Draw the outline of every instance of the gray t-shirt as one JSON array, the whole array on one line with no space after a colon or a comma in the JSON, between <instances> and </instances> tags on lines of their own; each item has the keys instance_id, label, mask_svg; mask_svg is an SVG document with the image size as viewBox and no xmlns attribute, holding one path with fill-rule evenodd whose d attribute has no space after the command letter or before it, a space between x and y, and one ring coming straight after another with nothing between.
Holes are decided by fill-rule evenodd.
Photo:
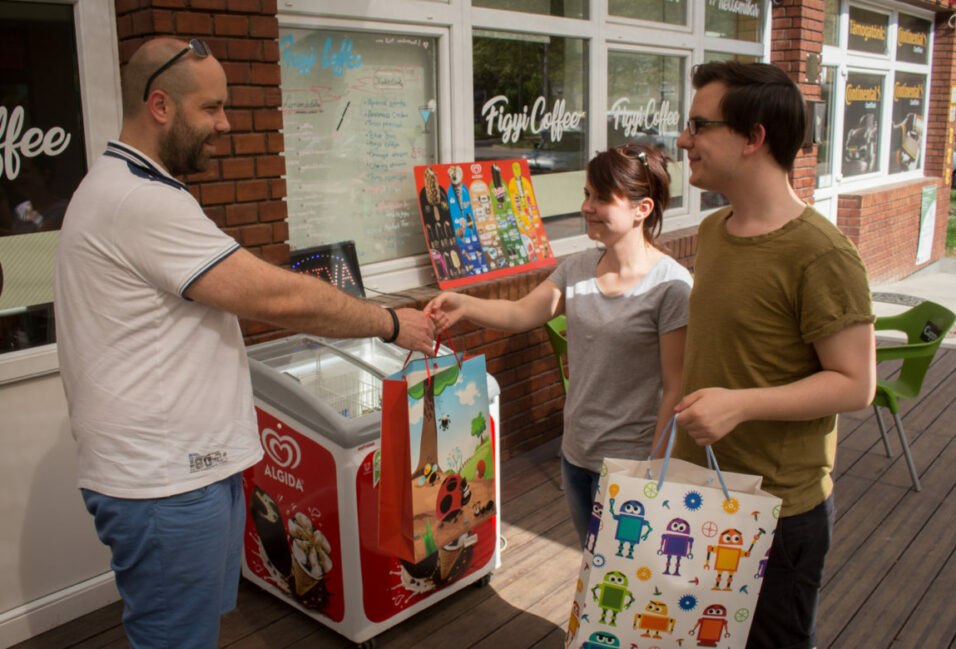
<instances>
[{"instance_id":1,"label":"gray t-shirt","mask_svg":"<svg viewBox=\"0 0 956 649\"><path fill-rule=\"evenodd\" d=\"M596 280L596 267L605 250L597 248L571 255L549 277L564 293L567 324L569 381L564 413L563 455L571 464L598 472L605 457L645 459L649 453L659 410L661 393L660 336L688 324L688 301L692 280L688 271L671 257L664 256L637 285L621 295L607 296L602 293Z\"/></svg>"}]
</instances>

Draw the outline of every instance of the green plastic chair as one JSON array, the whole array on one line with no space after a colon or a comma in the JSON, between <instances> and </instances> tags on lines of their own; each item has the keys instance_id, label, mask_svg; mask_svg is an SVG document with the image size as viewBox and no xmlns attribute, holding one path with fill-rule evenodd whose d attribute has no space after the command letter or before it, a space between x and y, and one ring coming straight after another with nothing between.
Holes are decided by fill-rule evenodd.
<instances>
[{"instance_id":1,"label":"green plastic chair","mask_svg":"<svg viewBox=\"0 0 956 649\"><path fill-rule=\"evenodd\" d=\"M915 399L919 394L927 371L938 348L956 319L956 315L941 305L929 301L925 301L905 312L897 315L878 318L875 324L875 330L895 330L905 332L908 342L904 344L876 347L876 361L903 360L898 378L892 380L879 378L873 405L887 456L892 457L888 437L880 413L879 407L888 408L893 415L902 447L915 490L920 492L921 488L899 414L899 399Z\"/></svg>"},{"instance_id":2,"label":"green plastic chair","mask_svg":"<svg viewBox=\"0 0 956 649\"><path fill-rule=\"evenodd\" d=\"M553 351L555 355L561 376L565 394L567 394L568 382L568 376L566 368L567 348L567 342L566 335L567 327L565 315L559 315L547 322L545 327L549 337Z\"/></svg>"}]
</instances>

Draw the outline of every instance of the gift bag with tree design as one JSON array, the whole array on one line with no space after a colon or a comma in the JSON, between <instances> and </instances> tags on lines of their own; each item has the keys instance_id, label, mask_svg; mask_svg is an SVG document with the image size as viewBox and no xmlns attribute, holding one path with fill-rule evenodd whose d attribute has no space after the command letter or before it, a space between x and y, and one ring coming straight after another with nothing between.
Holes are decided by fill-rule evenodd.
<instances>
[{"instance_id":1,"label":"gift bag with tree design","mask_svg":"<svg viewBox=\"0 0 956 649\"><path fill-rule=\"evenodd\" d=\"M379 545L382 550L415 564L436 552L441 563L441 578L445 579L460 566L468 563L468 555L478 541L476 528L495 517L495 475L493 428L489 413L486 370L484 356L469 357L455 354L437 358L414 361L383 381L381 476L379 504Z\"/></svg>"}]
</instances>

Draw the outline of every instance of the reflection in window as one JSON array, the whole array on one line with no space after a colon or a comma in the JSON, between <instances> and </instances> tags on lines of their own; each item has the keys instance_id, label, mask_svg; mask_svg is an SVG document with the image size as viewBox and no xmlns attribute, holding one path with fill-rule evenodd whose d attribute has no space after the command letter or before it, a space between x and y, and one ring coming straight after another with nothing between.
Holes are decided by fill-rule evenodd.
<instances>
[{"instance_id":1,"label":"reflection in window","mask_svg":"<svg viewBox=\"0 0 956 649\"><path fill-rule=\"evenodd\" d=\"M890 142L890 174L918 169L922 162L922 146L924 138L924 117L926 105L926 75L897 72L895 76L893 98L893 121Z\"/></svg>"},{"instance_id":2,"label":"reflection in window","mask_svg":"<svg viewBox=\"0 0 956 649\"><path fill-rule=\"evenodd\" d=\"M52 303L52 274L57 237L70 196L87 170L73 14L71 5L0 1L0 124L7 147L0 164L0 257L2 280L0 287L0 353L51 343L55 340Z\"/></svg>"},{"instance_id":3,"label":"reflection in window","mask_svg":"<svg viewBox=\"0 0 956 649\"><path fill-rule=\"evenodd\" d=\"M762 4L759 0L737 0L733 2L707 2L705 10L705 32L707 36L733 39L751 42L759 42L761 38L763 21Z\"/></svg>"},{"instance_id":4,"label":"reflection in window","mask_svg":"<svg viewBox=\"0 0 956 649\"><path fill-rule=\"evenodd\" d=\"M842 170L843 176L853 176L878 171L880 151L879 122L882 108L883 86L883 76L851 72L848 76L845 95L843 161Z\"/></svg>"},{"instance_id":5,"label":"reflection in window","mask_svg":"<svg viewBox=\"0 0 956 649\"><path fill-rule=\"evenodd\" d=\"M685 25L687 21L686 0L608 0L608 15L671 24Z\"/></svg>"},{"instance_id":6,"label":"reflection in window","mask_svg":"<svg viewBox=\"0 0 956 649\"><path fill-rule=\"evenodd\" d=\"M825 0L823 38L824 45L839 46L839 20L840 16L839 12L840 0Z\"/></svg>"},{"instance_id":7,"label":"reflection in window","mask_svg":"<svg viewBox=\"0 0 956 649\"><path fill-rule=\"evenodd\" d=\"M932 25L929 21L906 15L901 13L898 17L897 34L897 47L896 60L922 64L928 63L929 49L929 41Z\"/></svg>"},{"instance_id":8,"label":"reflection in window","mask_svg":"<svg viewBox=\"0 0 956 649\"><path fill-rule=\"evenodd\" d=\"M437 39L418 35L307 29L280 29L279 42L290 246L295 249L354 239L361 264L425 253L425 248L413 172L413 166L437 162L439 107L437 103Z\"/></svg>"},{"instance_id":9,"label":"reflection in window","mask_svg":"<svg viewBox=\"0 0 956 649\"><path fill-rule=\"evenodd\" d=\"M684 112L683 91L685 74L683 57L630 52L610 51L608 55L608 95L607 140L609 147L630 143L638 143L665 151L675 162L668 167L672 177L671 192L671 207L683 206L682 152L675 145L682 129L682 116Z\"/></svg>"},{"instance_id":10,"label":"reflection in window","mask_svg":"<svg viewBox=\"0 0 956 649\"><path fill-rule=\"evenodd\" d=\"M586 137L587 127L585 114L586 72L585 40L581 39L488 32L476 32L473 41L474 96L475 106L474 144L476 160L496 160L525 157L533 174L583 170L586 160Z\"/></svg>"},{"instance_id":11,"label":"reflection in window","mask_svg":"<svg viewBox=\"0 0 956 649\"><path fill-rule=\"evenodd\" d=\"M832 182L832 159L833 155L832 136L832 122L834 114L834 81L836 73L836 68L832 66L823 66L821 70L820 79L821 99L825 107L823 114L822 134L818 143L816 172L817 176L817 187L829 187Z\"/></svg>"},{"instance_id":12,"label":"reflection in window","mask_svg":"<svg viewBox=\"0 0 956 649\"><path fill-rule=\"evenodd\" d=\"M859 7L850 7L849 16L848 49L873 54L887 54L887 30L889 19L889 15L863 9Z\"/></svg>"},{"instance_id":13,"label":"reflection in window","mask_svg":"<svg viewBox=\"0 0 956 649\"><path fill-rule=\"evenodd\" d=\"M495 9L501 9L513 11L571 18L588 19L588 0L563 0L559 2L552 0L473 0L471 6Z\"/></svg>"}]
</instances>

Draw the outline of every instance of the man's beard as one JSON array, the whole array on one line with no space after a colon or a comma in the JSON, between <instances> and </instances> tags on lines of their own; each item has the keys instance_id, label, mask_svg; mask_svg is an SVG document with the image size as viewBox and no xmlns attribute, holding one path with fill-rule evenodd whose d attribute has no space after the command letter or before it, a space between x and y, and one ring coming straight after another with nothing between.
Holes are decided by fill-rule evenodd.
<instances>
[{"instance_id":1,"label":"man's beard","mask_svg":"<svg viewBox=\"0 0 956 649\"><path fill-rule=\"evenodd\" d=\"M210 155L205 152L204 145L212 136L191 127L183 116L181 112L177 111L170 130L160 141L159 152L160 159L171 175L178 176L201 172L206 170L210 161Z\"/></svg>"}]
</instances>

